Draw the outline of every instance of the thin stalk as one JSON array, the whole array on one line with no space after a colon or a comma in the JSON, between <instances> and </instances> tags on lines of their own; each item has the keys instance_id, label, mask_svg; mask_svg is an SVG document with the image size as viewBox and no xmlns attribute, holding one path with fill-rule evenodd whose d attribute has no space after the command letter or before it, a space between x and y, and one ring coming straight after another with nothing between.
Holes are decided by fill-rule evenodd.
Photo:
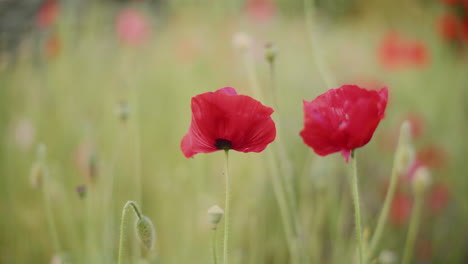
<instances>
[{"instance_id":1,"label":"thin stalk","mask_svg":"<svg viewBox=\"0 0 468 264\"><path fill-rule=\"evenodd\" d=\"M49 184L50 176L48 171L46 167L42 164L44 172L44 177L45 179L43 192L44 204L47 216L47 223L49 227L49 229L51 233L52 241L55 252L61 252L61 247L60 242L58 237L58 233L56 227L55 219L53 215L53 212L50 199L50 193Z\"/></svg>"},{"instance_id":2,"label":"thin stalk","mask_svg":"<svg viewBox=\"0 0 468 264\"><path fill-rule=\"evenodd\" d=\"M127 201L127 202L124 206L122 211L121 222L120 230L119 247L118 264L122 264L123 256L124 239L125 225L126 215L129 207L130 208L131 207L138 218L139 219L141 218L141 214L135 202L131 201Z\"/></svg>"},{"instance_id":3,"label":"thin stalk","mask_svg":"<svg viewBox=\"0 0 468 264\"><path fill-rule=\"evenodd\" d=\"M335 87L335 82L332 77L330 71L323 61L323 57L319 55L318 51L323 50L319 44L319 39L313 33L314 29L313 28L314 23L313 22L312 11L315 14L313 5L309 5L312 1L308 0L304 0L303 3L304 7L305 17L306 30L308 34L314 63L318 71L320 76L326 85L328 89L334 87Z\"/></svg>"},{"instance_id":4,"label":"thin stalk","mask_svg":"<svg viewBox=\"0 0 468 264\"><path fill-rule=\"evenodd\" d=\"M371 240L369 248L366 253L366 259L370 259L373 255L379 243L387 221L390 208L391 200L392 202L394 196L398 179L398 173L397 173L395 161L394 162L391 175L389 188L386 195L383 206L381 210L375 230Z\"/></svg>"},{"instance_id":5,"label":"thin stalk","mask_svg":"<svg viewBox=\"0 0 468 264\"><path fill-rule=\"evenodd\" d=\"M228 150L225 150L225 173L226 187L225 208L225 218L224 239L224 260L223 264L228 264L229 262L228 258L229 240L230 217L230 181L228 169L229 169L228 165L229 159Z\"/></svg>"},{"instance_id":6,"label":"thin stalk","mask_svg":"<svg viewBox=\"0 0 468 264\"><path fill-rule=\"evenodd\" d=\"M404 251L402 264L409 264L412 257L412 254L417 233L419 228L421 212L422 211L423 199L423 192L421 191L417 191L415 197L415 205L411 216L409 229L407 234L406 243Z\"/></svg>"},{"instance_id":7,"label":"thin stalk","mask_svg":"<svg viewBox=\"0 0 468 264\"><path fill-rule=\"evenodd\" d=\"M356 151L352 149L351 156L351 160L353 173L352 174L351 181L353 198L355 213L355 226L357 239L358 243L359 257L359 262L360 264L364 264L363 259L362 237L361 226L361 219L359 199L358 181L356 159Z\"/></svg>"},{"instance_id":8,"label":"thin stalk","mask_svg":"<svg viewBox=\"0 0 468 264\"><path fill-rule=\"evenodd\" d=\"M268 157L269 163L269 167L273 169L272 173L273 179L272 184L273 182L273 187L274 193L277 199L279 207L282 220L287 242L288 248L291 255L291 263L297 263L297 259L295 246L295 242L294 229L289 212L287 199L286 198L281 178L274 162L273 153L270 152L272 157Z\"/></svg>"},{"instance_id":9,"label":"thin stalk","mask_svg":"<svg viewBox=\"0 0 468 264\"><path fill-rule=\"evenodd\" d=\"M213 263L216 264L217 264L217 259L216 238L217 230L218 229L214 228L212 234L212 249Z\"/></svg>"}]
</instances>

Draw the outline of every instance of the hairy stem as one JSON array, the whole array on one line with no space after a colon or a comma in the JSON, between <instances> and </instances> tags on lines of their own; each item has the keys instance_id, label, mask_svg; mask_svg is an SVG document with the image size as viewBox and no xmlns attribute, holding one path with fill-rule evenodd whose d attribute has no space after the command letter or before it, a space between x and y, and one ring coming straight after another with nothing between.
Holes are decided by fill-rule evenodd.
<instances>
[{"instance_id":1,"label":"hairy stem","mask_svg":"<svg viewBox=\"0 0 468 264\"><path fill-rule=\"evenodd\" d=\"M423 192L421 191L417 191L415 197L415 203L413 211L411 216L409 229L407 234L406 243L403 255L403 259L402 264L406 264L410 263L414 246L414 244L419 227L420 218L422 209L423 201Z\"/></svg>"},{"instance_id":2,"label":"hairy stem","mask_svg":"<svg viewBox=\"0 0 468 264\"><path fill-rule=\"evenodd\" d=\"M126 216L128 209L128 208L132 208L135 214L138 218L139 219L141 218L141 214L135 202L131 201L127 201L127 202L124 206L122 211L121 222L120 230L119 247L118 264L122 264L123 257L124 237L126 220Z\"/></svg>"},{"instance_id":3,"label":"hairy stem","mask_svg":"<svg viewBox=\"0 0 468 264\"><path fill-rule=\"evenodd\" d=\"M228 151L229 150L225 150L225 180L226 187L225 208L225 218L224 239L224 260L223 264L229 264L228 256L229 244L229 239L230 217L230 181L228 169L229 158Z\"/></svg>"},{"instance_id":4,"label":"hairy stem","mask_svg":"<svg viewBox=\"0 0 468 264\"><path fill-rule=\"evenodd\" d=\"M355 212L355 227L358 245L359 255L359 262L360 264L364 264L363 259L362 235L361 228L361 219L359 199L358 180L357 172L356 157L356 151L352 150L351 154L351 158L352 168L353 172L351 178L352 192L354 204Z\"/></svg>"}]
</instances>

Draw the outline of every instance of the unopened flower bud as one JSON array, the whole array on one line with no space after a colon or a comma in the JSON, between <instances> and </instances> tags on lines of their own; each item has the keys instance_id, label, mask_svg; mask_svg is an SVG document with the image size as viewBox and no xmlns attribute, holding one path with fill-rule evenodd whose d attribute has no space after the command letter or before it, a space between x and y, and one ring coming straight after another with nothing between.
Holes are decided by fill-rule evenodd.
<instances>
[{"instance_id":1,"label":"unopened flower bud","mask_svg":"<svg viewBox=\"0 0 468 264\"><path fill-rule=\"evenodd\" d=\"M208 219L213 229L216 229L224 214L224 210L217 205L215 205L208 209Z\"/></svg>"},{"instance_id":2,"label":"unopened flower bud","mask_svg":"<svg viewBox=\"0 0 468 264\"><path fill-rule=\"evenodd\" d=\"M86 196L87 192L87 188L86 185L81 185L76 187L76 191L81 199L82 199Z\"/></svg>"},{"instance_id":3,"label":"unopened flower bud","mask_svg":"<svg viewBox=\"0 0 468 264\"><path fill-rule=\"evenodd\" d=\"M265 46L265 59L266 59L268 63L273 64L274 61L277 55L277 50L275 45L271 43L267 43Z\"/></svg>"},{"instance_id":4,"label":"unopened flower bud","mask_svg":"<svg viewBox=\"0 0 468 264\"><path fill-rule=\"evenodd\" d=\"M33 188L39 188L42 184L43 179L44 175L43 168L40 162L35 162L32 167L31 169L30 176L30 183Z\"/></svg>"},{"instance_id":5,"label":"unopened flower bud","mask_svg":"<svg viewBox=\"0 0 468 264\"><path fill-rule=\"evenodd\" d=\"M413 161L415 156L415 152L411 142L411 126L409 121L405 121L401 126L400 131L399 141L395 156L395 164L397 173L400 174L405 172Z\"/></svg>"},{"instance_id":6,"label":"unopened flower bud","mask_svg":"<svg viewBox=\"0 0 468 264\"><path fill-rule=\"evenodd\" d=\"M244 50L243 51L247 50L251 47L252 43L250 36L243 32L238 32L234 34L233 39L233 43L234 47L240 50Z\"/></svg>"},{"instance_id":7,"label":"unopened flower bud","mask_svg":"<svg viewBox=\"0 0 468 264\"><path fill-rule=\"evenodd\" d=\"M130 108L127 102L123 101L121 101L118 106L116 110L117 115L120 119L122 121L126 121L128 118L130 114Z\"/></svg>"},{"instance_id":8,"label":"unopened flower bud","mask_svg":"<svg viewBox=\"0 0 468 264\"><path fill-rule=\"evenodd\" d=\"M142 215L137 221L135 227L137 235L139 239L139 240L146 249L150 250L154 247L155 241L155 230L152 221L147 217Z\"/></svg>"},{"instance_id":9,"label":"unopened flower bud","mask_svg":"<svg viewBox=\"0 0 468 264\"><path fill-rule=\"evenodd\" d=\"M424 166L422 166L415 170L414 177L412 183L414 192L417 193L425 191L430 185L431 183L431 176L428 168Z\"/></svg>"},{"instance_id":10,"label":"unopened flower bud","mask_svg":"<svg viewBox=\"0 0 468 264\"><path fill-rule=\"evenodd\" d=\"M397 263L397 258L396 254L392 251L388 250L383 250L380 254L378 259L378 263L385 264L392 264Z\"/></svg>"}]
</instances>

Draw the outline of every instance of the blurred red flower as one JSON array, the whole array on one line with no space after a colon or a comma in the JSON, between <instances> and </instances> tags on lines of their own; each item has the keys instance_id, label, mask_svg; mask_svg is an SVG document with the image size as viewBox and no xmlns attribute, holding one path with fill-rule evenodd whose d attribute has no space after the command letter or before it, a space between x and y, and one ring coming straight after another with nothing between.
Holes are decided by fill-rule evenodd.
<instances>
[{"instance_id":1,"label":"blurred red flower","mask_svg":"<svg viewBox=\"0 0 468 264\"><path fill-rule=\"evenodd\" d=\"M150 26L147 17L139 11L134 9L128 8L121 10L117 17L116 24L116 29L119 39L125 44L134 45L139 44L144 42L148 39L150 32Z\"/></svg>"},{"instance_id":2,"label":"blurred red flower","mask_svg":"<svg viewBox=\"0 0 468 264\"><path fill-rule=\"evenodd\" d=\"M438 212L446 206L448 202L450 197L450 193L449 190L446 185L440 183L436 185L431 189L429 199L429 203L430 207L433 212Z\"/></svg>"},{"instance_id":3,"label":"blurred red flower","mask_svg":"<svg viewBox=\"0 0 468 264\"><path fill-rule=\"evenodd\" d=\"M458 3L460 1L458 0L439 0L443 3L449 5L454 5Z\"/></svg>"},{"instance_id":4,"label":"blurred red flower","mask_svg":"<svg viewBox=\"0 0 468 264\"><path fill-rule=\"evenodd\" d=\"M36 24L39 28L43 29L49 27L55 23L57 18L58 12L58 4L56 0L45 0L40 7L36 15Z\"/></svg>"},{"instance_id":5,"label":"blurred red flower","mask_svg":"<svg viewBox=\"0 0 468 264\"><path fill-rule=\"evenodd\" d=\"M53 58L57 57L61 50L61 41L58 35L59 34L53 34L46 40L44 48L45 55L47 59L53 59Z\"/></svg>"},{"instance_id":6,"label":"blurred red flower","mask_svg":"<svg viewBox=\"0 0 468 264\"><path fill-rule=\"evenodd\" d=\"M417 159L425 165L432 168L442 168L446 166L448 162L448 154L443 147L442 147L438 145L430 145L421 149L417 154Z\"/></svg>"},{"instance_id":7,"label":"blurred red flower","mask_svg":"<svg viewBox=\"0 0 468 264\"><path fill-rule=\"evenodd\" d=\"M381 64L384 68L391 69L398 69L406 67L422 67L428 64L429 60L429 53L425 44L418 40L407 40L403 39L397 32L391 32L382 39L378 49L378 54L379 60Z\"/></svg>"},{"instance_id":8,"label":"blurred red flower","mask_svg":"<svg viewBox=\"0 0 468 264\"><path fill-rule=\"evenodd\" d=\"M192 114L192 121L188 132L183 138L181 142L181 149L184 155L189 158L199 153L208 153L220 150L226 150L231 149L242 152L261 152L276 138L276 130L275 125L270 116L275 111L271 108L263 105L258 101L246 95L238 95L235 89L230 87L226 87L213 92L209 92L198 95L192 98L191 104Z\"/></svg>"},{"instance_id":9,"label":"blurred red flower","mask_svg":"<svg viewBox=\"0 0 468 264\"><path fill-rule=\"evenodd\" d=\"M438 31L444 40L450 41L458 39L460 36L460 27L459 20L456 15L455 15L451 13L446 13L439 18L437 28L438 26Z\"/></svg>"},{"instance_id":10,"label":"blurred red flower","mask_svg":"<svg viewBox=\"0 0 468 264\"><path fill-rule=\"evenodd\" d=\"M408 220L410 216L412 207L412 201L410 196L406 194L401 192L400 192L395 193L395 194L391 204L390 213L390 219L391 223L398 226L401 225L405 224Z\"/></svg>"},{"instance_id":11,"label":"blurred red flower","mask_svg":"<svg viewBox=\"0 0 468 264\"><path fill-rule=\"evenodd\" d=\"M408 120L410 124L411 128L411 135L413 139L417 139L421 138L424 134L425 133L427 124L425 119L424 116L419 113L415 112L414 112L407 114L402 123L404 120Z\"/></svg>"},{"instance_id":12,"label":"blurred red flower","mask_svg":"<svg viewBox=\"0 0 468 264\"><path fill-rule=\"evenodd\" d=\"M336 89L331 89L310 102L304 101L304 128L300 133L305 144L312 148L318 155L325 156L329 154L341 151L347 162L352 150L363 146L369 142L372 137L375 130L380 122L384 118L388 95L388 89L385 87L378 91L372 90L367 90L354 85L344 85Z\"/></svg>"},{"instance_id":13,"label":"blurred red flower","mask_svg":"<svg viewBox=\"0 0 468 264\"><path fill-rule=\"evenodd\" d=\"M274 15L275 11L275 7L273 1L274 0L248 0L246 4L246 9L248 16L257 22L265 22L271 19Z\"/></svg>"}]
</instances>

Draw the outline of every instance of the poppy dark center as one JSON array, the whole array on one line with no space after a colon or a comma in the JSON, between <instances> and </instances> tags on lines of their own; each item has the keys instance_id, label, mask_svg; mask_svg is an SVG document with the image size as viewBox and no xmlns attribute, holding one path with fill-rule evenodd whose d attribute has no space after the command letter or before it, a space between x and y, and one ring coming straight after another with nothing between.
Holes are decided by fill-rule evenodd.
<instances>
[{"instance_id":1,"label":"poppy dark center","mask_svg":"<svg viewBox=\"0 0 468 264\"><path fill-rule=\"evenodd\" d=\"M228 150L232 148L232 144L230 140L228 140L219 138L217 139L216 140L215 147L218 149Z\"/></svg>"}]
</instances>

